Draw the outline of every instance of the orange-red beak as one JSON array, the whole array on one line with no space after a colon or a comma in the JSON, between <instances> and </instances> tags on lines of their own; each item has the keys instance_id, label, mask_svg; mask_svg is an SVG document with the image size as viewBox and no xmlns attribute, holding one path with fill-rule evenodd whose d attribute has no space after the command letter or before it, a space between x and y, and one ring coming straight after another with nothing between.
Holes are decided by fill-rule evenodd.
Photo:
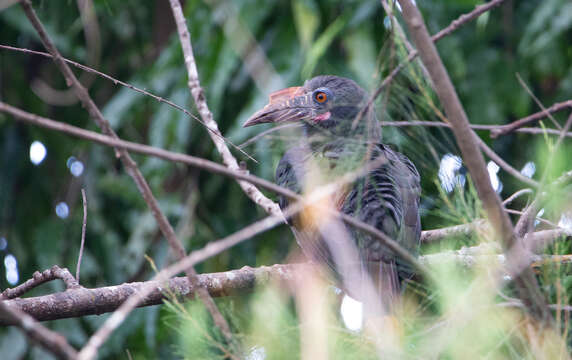
<instances>
[{"instance_id":1,"label":"orange-red beak","mask_svg":"<svg viewBox=\"0 0 572 360\"><path fill-rule=\"evenodd\" d=\"M312 117L314 111L312 107L312 103L310 94L306 94L303 87L290 87L270 94L269 103L262 109L253 114L242 126L245 127L263 123L272 123L298 121L307 119Z\"/></svg>"}]
</instances>

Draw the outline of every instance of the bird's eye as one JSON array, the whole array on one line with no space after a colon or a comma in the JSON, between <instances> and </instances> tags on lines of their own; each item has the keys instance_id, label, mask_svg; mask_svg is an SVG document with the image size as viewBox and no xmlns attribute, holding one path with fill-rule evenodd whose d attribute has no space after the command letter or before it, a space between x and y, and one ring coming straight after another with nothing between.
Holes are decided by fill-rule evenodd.
<instances>
[{"instance_id":1,"label":"bird's eye","mask_svg":"<svg viewBox=\"0 0 572 360\"><path fill-rule=\"evenodd\" d=\"M315 100L319 103L325 103L328 99L328 97L326 93L322 91L317 91L314 96Z\"/></svg>"}]
</instances>

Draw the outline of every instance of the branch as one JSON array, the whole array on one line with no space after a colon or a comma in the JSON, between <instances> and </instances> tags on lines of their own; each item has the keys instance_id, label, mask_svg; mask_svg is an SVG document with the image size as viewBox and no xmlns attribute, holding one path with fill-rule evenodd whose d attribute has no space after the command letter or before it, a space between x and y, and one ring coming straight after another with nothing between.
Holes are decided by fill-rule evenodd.
<instances>
[{"instance_id":1,"label":"branch","mask_svg":"<svg viewBox=\"0 0 572 360\"><path fill-rule=\"evenodd\" d=\"M18 305L13 303L9 300L7 301L0 301L0 323L15 325L21 328L28 336L31 339L61 359L77 359L78 352L70 346L65 337L45 327L24 311L20 309Z\"/></svg>"},{"instance_id":2,"label":"branch","mask_svg":"<svg viewBox=\"0 0 572 360\"><path fill-rule=\"evenodd\" d=\"M145 288L149 289L137 306L142 307L162 304L173 293L185 299L193 299L196 294L186 277L177 277L167 280L152 280L144 282L125 283L120 285L97 288L80 288L42 296L8 300L3 303L13 308L23 311L39 321L44 321L91 315L97 315L114 311L134 294L142 292ZM199 284L207 290L213 298L240 295L252 292L258 287L262 287L275 282L279 283L289 281L298 273L303 273L315 265L304 263L300 264L280 264L251 268L246 266L238 270L198 275ZM418 260L428 267L448 263L470 269L482 263L501 265L506 263L505 255L492 253L478 247L421 256ZM527 261L532 267L537 268L553 263L567 264L572 263L572 255L534 255ZM14 325L12 318L0 314L0 326Z\"/></svg>"},{"instance_id":3,"label":"branch","mask_svg":"<svg viewBox=\"0 0 572 360\"><path fill-rule=\"evenodd\" d=\"M438 229L428 230L423 231L421 235L421 243L432 243L436 242L441 241L446 238L453 237L470 237L474 235L479 230L486 230L489 228L487 223L483 218L467 224L462 224Z\"/></svg>"},{"instance_id":4,"label":"branch","mask_svg":"<svg viewBox=\"0 0 572 360\"><path fill-rule=\"evenodd\" d=\"M152 280L145 282L124 283L120 285L95 288L79 288L42 296L9 300L3 302L8 306L21 310L39 321L44 321L92 315L97 315L114 311L132 295L141 291L144 286L150 286L153 290L141 300L138 306L142 307L161 304L169 297L169 291L179 296L191 299L196 296L195 287L191 286L186 277L178 277L163 281ZM242 269L223 272L197 275L199 285L207 290L212 297L220 297L238 295L253 291L256 286L263 286L272 281L281 280L286 280L292 276L292 271L301 271L304 266L294 265L275 265L270 267L265 266L257 268L243 267ZM14 325L11 319L0 314L0 325Z\"/></svg>"},{"instance_id":5,"label":"branch","mask_svg":"<svg viewBox=\"0 0 572 360\"><path fill-rule=\"evenodd\" d=\"M568 101L557 103L546 109L523 118L506 125L504 125L496 129L492 130L490 136L494 138L505 135L518 129L526 125L540 120L548 116L553 113L561 111L567 109L572 109L572 100L568 100Z\"/></svg>"},{"instance_id":6,"label":"branch","mask_svg":"<svg viewBox=\"0 0 572 360\"><path fill-rule=\"evenodd\" d=\"M419 52L420 56L430 75L438 96L452 125L452 129L470 173L480 198L496 233L502 241L505 250L511 249L517 241L512 224L508 215L503 209L500 199L492 187L490 181L483 157L479 150L476 135L469 126L469 122L452 83L433 42L430 37L418 8L409 0L400 0L405 20ZM524 268L514 278L522 298L527 304L531 314L546 324L552 324L553 320L533 273L529 268Z\"/></svg>"},{"instance_id":7,"label":"branch","mask_svg":"<svg viewBox=\"0 0 572 360\"><path fill-rule=\"evenodd\" d=\"M81 189L83 208L83 216L82 227L80 247L79 251L77 264L76 269L76 280L79 284L81 265L85 242L86 229L87 221L87 202L85 190L84 188Z\"/></svg>"},{"instance_id":8,"label":"branch","mask_svg":"<svg viewBox=\"0 0 572 360\"><path fill-rule=\"evenodd\" d=\"M217 150L222 157L224 165L233 170L239 170L240 168L236 160L220 137L211 135L215 133L220 135L220 131L207 104L203 89L201 88L195 60L192 48L190 34L187 28L186 23L179 0L170 0L171 7L174 15L181 45L184 54L184 58L188 76L188 85L200 115L203 121L210 130L209 134ZM280 207L261 193L253 184L239 181L239 185L248 197L254 202L263 208L267 213L275 216L282 217Z\"/></svg>"},{"instance_id":9,"label":"branch","mask_svg":"<svg viewBox=\"0 0 572 360\"><path fill-rule=\"evenodd\" d=\"M82 288L77 281L69 271L67 268L61 268L55 264L49 269L45 270L41 273L37 271L33 273L32 278L14 288L9 288L3 291L0 295L0 301L3 300L22 296L25 293L47 282L57 279L61 279L65 284L67 290Z\"/></svg>"}]
</instances>

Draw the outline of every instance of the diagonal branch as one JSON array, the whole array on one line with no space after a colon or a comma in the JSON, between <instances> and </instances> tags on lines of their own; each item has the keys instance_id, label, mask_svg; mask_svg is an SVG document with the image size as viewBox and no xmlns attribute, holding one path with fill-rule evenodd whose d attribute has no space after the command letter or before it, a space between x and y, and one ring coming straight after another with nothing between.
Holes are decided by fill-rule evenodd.
<instances>
[{"instance_id":1,"label":"diagonal branch","mask_svg":"<svg viewBox=\"0 0 572 360\"><path fill-rule=\"evenodd\" d=\"M62 335L45 327L15 304L11 304L10 301L0 301L0 318L8 324L15 325L21 328L28 336L31 339L61 359L77 359L77 352L67 341Z\"/></svg>"},{"instance_id":2,"label":"diagonal branch","mask_svg":"<svg viewBox=\"0 0 572 360\"><path fill-rule=\"evenodd\" d=\"M220 135L220 131L207 104L204 92L200 85L198 73L192 48L191 39L179 0L170 0L171 6L175 20L183 53L188 76L188 86L193 97L199 113L203 121L210 130L209 134L217 150L222 157L223 163L229 168L233 170L239 170L239 166L236 160L220 137L212 135L214 133ZM263 194L252 184L239 181L239 185L249 198L264 209L268 213L282 218L282 214L279 206Z\"/></svg>"},{"instance_id":3,"label":"diagonal branch","mask_svg":"<svg viewBox=\"0 0 572 360\"><path fill-rule=\"evenodd\" d=\"M513 227L508 215L503 209L500 199L491 185L485 163L474 133L470 128L468 119L462 106L452 83L433 42L427 30L419 9L409 0L400 0L405 20L418 50L419 54L429 73L439 98L451 123L453 132L475 185L477 192L490 221L505 250L513 251L519 247L518 240L515 236ZM553 320L533 273L529 268L523 268L521 272L515 275L515 282L522 298L532 315L546 324L552 324Z\"/></svg>"}]
</instances>

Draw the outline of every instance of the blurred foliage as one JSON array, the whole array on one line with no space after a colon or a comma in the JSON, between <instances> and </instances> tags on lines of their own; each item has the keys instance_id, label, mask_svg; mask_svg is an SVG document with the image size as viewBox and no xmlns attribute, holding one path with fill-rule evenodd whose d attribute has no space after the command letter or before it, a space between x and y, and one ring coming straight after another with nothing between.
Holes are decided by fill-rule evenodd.
<instances>
[{"instance_id":1,"label":"blurred foliage","mask_svg":"<svg viewBox=\"0 0 572 360\"><path fill-rule=\"evenodd\" d=\"M80 188L86 188L88 198L87 245L82 267L82 284L91 287L148 279L152 270L143 255L149 254L160 268L173 258L140 194L111 149L18 122L0 113L0 236L8 241L0 255L15 254L21 282L34 272L56 264L75 269L80 241L82 214ZM296 85L316 74L333 74L353 78L370 91L405 57L405 45L377 1L259 0L223 1L185 1L185 9L201 81L210 107L223 134L236 145L263 131L263 127L242 129L243 121L266 102L268 92L280 86ZM440 41L438 47L472 123L503 124L537 111L538 107L516 79L517 72L544 106L569 99L572 92L572 5L566 0L510 1ZM100 47L97 69L193 110L183 59L167 1L94 1L100 42L93 49L86 46L86 34L75 2L33 1L39 16L64 56L89 65L91 55ZM161 160L134 155L160 204L188 250L200 248L206 243L229 234L264 216L232 180ZM121 138L220 161L219 157L200 123L161 103L98 77L88 90ZM198 303L183 307L156 307L137 310L103 347L100 358L124 357L127 349L134 358L197 357L204 348L194 343L217 335L204 323L209 321ZM423 174L422 228L426 229L467 222L480 216L479 204L469 181L449 194L441 189L437 173L442 155L459 153L449 130L440 128L384 128L384 139L409 156ZM28 111L91 130L98 130L81 105L58 106L49 98L39 96L36 84L42 82L59 91L65 90L65 82L49 58L0 50L0 100ZM298 339L279 332L297 332L295 309L269 291L249 297L219 301L239 330L264 338L266 351L284 351L298 347ZM439 105L417 61L384 92L378 105L381 119L400 120L438 120ZM570 168L570 142L566 140L556 156L550 152L551 139L538 135L514 134L492 141L484 131L478 134L509 163L519 170L530 160L536 163L535 179L540 179L548 159L555 159L549 175L552 179ZM200 273L283 262L295 243L286 227L282 227L259 236L198 266ZM15 5L0 11L0 43L36 50L44 50L21 9ZM270 180L288 135L276 132L245 148L259 163L247 162L250 172ZM430 32L435 33L481 2L442 0L421 3ZM25 337L13 329L0 329L0 352L4 358L47 358L43 350L27 347ZM56 321L49 325L63 333L74 346L80 346L106 316ZM566 266L543 272L543 283L551 302L569 303L572 281ZM254 46L248 41L255 38L277 76L257 88L245 60ZM29 163L29 145L37 139L47 147L47 158L38 166ZM503 199L524 186L501 169ZM558 197L546 212L556 224L563 207L569 206L568 195ZM493 357L523 355L522 349L508 340ZM497 343L504 333L506 322L497 327L500 332L478 337L484 347ZM86 171L79 177L73 177L66 164L72 156L83 162ZM466 240L454 239L426 251L437 251L469 244ZM71 211L65 220L56 216L55 205L64 200ZM61 284L50 283L32 294L61 290ZM556 244L549 252L569 253L569 244ZM424 305L433 313L440 312L434 298ZM526 203L525 196L512 204L520 210ZM451 347L447 357L456 358L461 350ZM0 288L9 287L1 267ZM352 353L349 344L339 355ZM462 279L450 280L463 289ZM561 123L566 113L553 115ZM248 160L235 150L238 159ZM552 128L551 120L542 123Z\"/></svg>"}]
</instances>

